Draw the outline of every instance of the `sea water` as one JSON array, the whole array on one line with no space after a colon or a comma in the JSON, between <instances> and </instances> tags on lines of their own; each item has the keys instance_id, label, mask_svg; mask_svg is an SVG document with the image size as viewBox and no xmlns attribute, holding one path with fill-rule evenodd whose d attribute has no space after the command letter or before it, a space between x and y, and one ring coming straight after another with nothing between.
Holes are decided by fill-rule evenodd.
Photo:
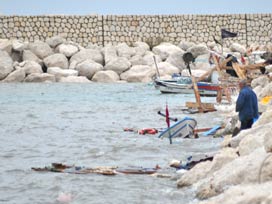
<instances>
[{"instance_id":1,"label":"sea water","mask_svg":"<svg viewBox=\"0 0 272 204\"><path fill-rule=\"evenodd\" d=\"M51 204L58 203L57 198L62 193L72 194L72 203L80 204L91 203L112 203L116 204L129 203L187 203L195 198L191 188L177 189L175 179L153 177L148 175L124 175L106 176L94 174L73 174L31 171L31 167L43 167L55 162L87 167L108 166L116 166L124 168L134 166L151 168L157 165L161 166L163 172L176 177L175 170L167 166L172 159L184 160L188 157L213 152L218 150L221 139L214 139L210 137L202 137L198 139L174 139L172 146L167 139L160 139L155 135L139 135L136 130L147 128L155 128L160 129L166 127L165 118L157 114L158 110L164 113L167 102L170 115L170 117L181 119L186 116L181 110L186 101L195 101L194 95L170 94L162 94L151 85L141 83L137 84L130 83L108 84L93 83L89 84L34 83L2 84L0 86L0 168L0 203L11 204ZM221 120L220 115L213 113L186 115L196 119L198 123L198 128L216 126ZM123 128L132 128L136 132L124 132ZM202 100L212 102L214 98L203 98Z\"/></svg>"}]
</instances>

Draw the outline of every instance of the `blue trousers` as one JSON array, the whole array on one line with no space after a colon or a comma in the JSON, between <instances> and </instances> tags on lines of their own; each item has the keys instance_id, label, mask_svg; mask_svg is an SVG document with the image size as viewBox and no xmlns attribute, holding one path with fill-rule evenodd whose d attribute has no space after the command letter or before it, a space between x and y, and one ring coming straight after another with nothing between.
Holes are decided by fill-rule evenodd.
<instances>
[{"instance_id":1,"label":"blue trousers","mask_svg":"<svg viewBox=\"0 0 272 204\"><path fill-rule=\"evenodd\" d=\"M248 119L248 120L241 121L241 130L248 129L252 127L253 121L253 117L252 119Z\"/></svg>"}]
</instances>

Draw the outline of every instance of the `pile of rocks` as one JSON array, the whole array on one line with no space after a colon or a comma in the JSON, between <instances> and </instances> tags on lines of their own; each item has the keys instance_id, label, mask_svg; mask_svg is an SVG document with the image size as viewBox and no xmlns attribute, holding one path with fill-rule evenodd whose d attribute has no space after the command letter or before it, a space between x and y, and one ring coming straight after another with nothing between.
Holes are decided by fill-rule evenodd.
<instances>
[{"instance_id":1,"label":"pile of rocks","mask_svg":"<svg viewBox=\"0 0 272 204\"><path fill-rule=\"evenodd\" d=\"M208 49L221 50L215 43L210 43L209 45L186 42L181 42L178 46L168 43L162 43L156 46L151 49L148 44L141 42L135 42L133 46L128 46L125 42L115 46L111 45L107 45L103 48L96 45L90 45L85 48L71 41L67 41L59 35L46 40L46 42L39 41L28 43L15 40L0 39L0 82L81 82L85 83L94 82L150 82L156 76L156 68L154 62L154 55L157 62L161 78L171 78L172 73L178 73L189 74L182 57L185 52L192 52L197 61L192 66L193 74L198 76L210 69L209 58L210 54ZM225 49L225 52L231 52L238 57L246 51L245 47L235 43L229 49Z\"/></svg>"},{"instance_id":2,"label":"pile of rocks","mask_svg":"<svg viewBox=\"0 0 272 204\"><path fill-rule=\"evenodd\" d=\"M258 120L253 125L251 129L241 131L237 136L226 135L219 151L215 156L213 160L200 163L190 170L183 174L176 184L180 189L189 186L193 186L196 191L196 197L201 201L195 201L192 203L207 204L211 204L222 203L227 204L258 203L272 203L271 189L272 185L272 175L271 171L272 165L272 139L271 135L272 117L272 102L264 104L260 103L262 98L266 96L272 96L272 83L267 76L262 76L253 80L251 84L258 97L259 104L259 108L262 114Z\"/></svg>"}]
</instances>

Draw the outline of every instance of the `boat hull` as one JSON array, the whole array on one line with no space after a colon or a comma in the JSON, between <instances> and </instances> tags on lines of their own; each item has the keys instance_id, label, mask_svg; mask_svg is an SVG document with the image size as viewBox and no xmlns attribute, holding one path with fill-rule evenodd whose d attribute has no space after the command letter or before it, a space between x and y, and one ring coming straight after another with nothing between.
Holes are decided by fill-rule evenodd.
<instances>
[{"instance_id":1,"label":"boat hull","mask_svg":"<svg viewBox=\"0 0 272 204\"><path fill-rule=\"evenodd\" d=\"M162 80L156 79L155 82L155 88L159 90L160 90L161 93L173 93L178 94L176 93L183 94L193 94L194 92L192 84L183 84L173 80ZM216 96L219 89L220 89L219 85L206 82L199 82L197 83L199 94L202 96Z\"/></svg>"},{"instance_id":2,"label":"boat hull","mask_svg":"<svg viewBox=\"0 0 272 204\"><path fill-rule=\"evenodd\" d=\"M173 125L168 128L162 132L161 133L158 137L161 138L166 137L172 139L170 138L179 137L185 138L188 137L192 137L194 133L194 129L197 124L197 122L195 119L188 117L186 117L181 120L177 122Z\"/></svg>"}]
</instances>

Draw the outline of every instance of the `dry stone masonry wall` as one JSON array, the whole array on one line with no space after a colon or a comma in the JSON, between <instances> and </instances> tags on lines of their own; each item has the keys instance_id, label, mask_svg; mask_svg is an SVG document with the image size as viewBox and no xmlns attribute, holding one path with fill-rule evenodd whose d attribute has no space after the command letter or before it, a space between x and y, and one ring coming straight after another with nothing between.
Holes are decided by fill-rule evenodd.
<instances>
[{"instance_id":1,"label":"dry stone masonry wall","mask_svg":"<svg viewBox=\"0 0 272 204\"><path fill-rule=\"evenodd\" d=\"M15 39L13 38L32 42L37 40L46 41L44 40L53 36L60 35L68 40L74 41L84 45L88 44L89 42L96 43L102 42L102 16L93 15L91 16L0 16L0 38Z\"/></svg>"},{"instance_id":2,"label":"dry stone masonry wall","mask_svg":"<svg viewBox=\"0 0 272 204\"><path fill-rule=\"evenodd\" d=\"M220 40L220 29L225 28L233 32L239 32L238 36L234 41L244 45L254 43L265 44L271 41L272 29L271 30L272 14L235 14L233 15L123 15L104 15L72 16L59 15L45 16L0 16L0 38L15 39L19 39L25 41L45 40L47 38L54 36L59 35L69 40L79 43L84 46L91 44L105 45L109 43L116 44L123 42L130 44L136 41L141 41L146 42L151 45L155 45L163 41L177 44L182 41L191 41L197 43L213 41L213 36ZM226 39L227 44L230 39Z\"/></svg>"}]
</instances>

